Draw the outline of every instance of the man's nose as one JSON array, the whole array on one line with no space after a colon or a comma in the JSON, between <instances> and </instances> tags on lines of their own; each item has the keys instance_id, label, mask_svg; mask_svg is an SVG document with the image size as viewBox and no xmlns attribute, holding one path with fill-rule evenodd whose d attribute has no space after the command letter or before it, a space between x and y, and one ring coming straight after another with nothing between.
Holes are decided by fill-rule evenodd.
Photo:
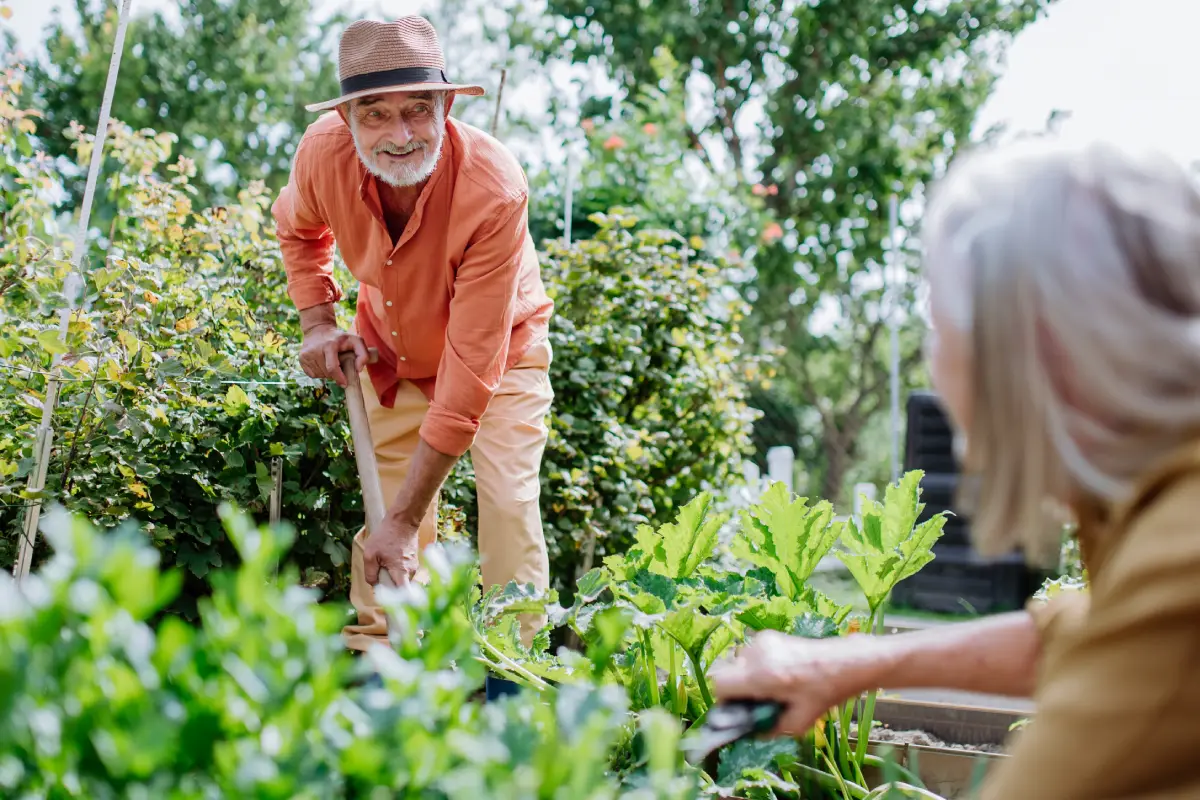
<instances>
[{"instance_id":1,"label":"man's nose","mask_svg":"<svg viewBox=\"0 0 1200 800\"><path fill-rule=\"evenodd\" d=\"M403 115L396 115L388 133L393 140L400 146L407 145L414 137L414 135L412 127Z\"/></svg>"}]
</instances>

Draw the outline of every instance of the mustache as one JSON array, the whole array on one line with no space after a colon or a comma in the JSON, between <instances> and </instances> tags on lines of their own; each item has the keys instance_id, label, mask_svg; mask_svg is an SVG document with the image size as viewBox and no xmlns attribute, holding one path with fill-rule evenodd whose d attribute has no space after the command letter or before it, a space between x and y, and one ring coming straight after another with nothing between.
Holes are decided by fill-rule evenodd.
<instances>
[{"instance_id":1,"label":"mustache","mask_svg":"<svg viewBox=\"0 0 1200 800\"><path fill-rule=\"evenodd\" d=\"M373 148L374 155L387 154L402 156L407 155L418 150L424 150L428 146L423 142L413 141L404 146L400 146L390 142L384 142L377 145Z\"/></svg>"}]
</instances>

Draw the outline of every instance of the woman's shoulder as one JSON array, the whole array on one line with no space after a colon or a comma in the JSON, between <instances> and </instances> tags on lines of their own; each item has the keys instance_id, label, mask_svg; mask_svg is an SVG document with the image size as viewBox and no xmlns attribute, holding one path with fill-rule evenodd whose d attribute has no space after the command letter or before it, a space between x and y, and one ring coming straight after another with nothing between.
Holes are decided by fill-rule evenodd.
<instances>
[{"instance_id":1,"label":"woman's shoulder","mask_svg":"<svg viewBox=\"0 0 1200 800\"><path fill-rule=\"evenodd\" d=\"M1150 593L1169 606L1185 605L1200 610L1200 442L1181 449L1141 482L1125 504L1117 510L1109 534L1113 538L1102 570L1091 575L1095 589L1111 596L1112 602L1119 603L1133 585L1151 582L1157 588Z\"/></svg>"}]
</instances>

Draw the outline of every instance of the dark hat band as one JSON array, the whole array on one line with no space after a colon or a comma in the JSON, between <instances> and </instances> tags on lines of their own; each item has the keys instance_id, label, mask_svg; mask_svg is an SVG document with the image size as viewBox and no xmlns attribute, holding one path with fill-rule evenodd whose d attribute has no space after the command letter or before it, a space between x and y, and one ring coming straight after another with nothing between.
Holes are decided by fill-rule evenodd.
<instances>
[{"instance_id":1,"label":"dark hat band","mask_svg":"<svg viewBox=\"0 0 1200 800\"><path fill-rule=\"evenodd\" d=\"M348 77L340 81L341 90L344 95L371 89L409 84L432 83L449 83L444 71L437 68L412 67L372 72Z\"/></svg>"}]
</instances>

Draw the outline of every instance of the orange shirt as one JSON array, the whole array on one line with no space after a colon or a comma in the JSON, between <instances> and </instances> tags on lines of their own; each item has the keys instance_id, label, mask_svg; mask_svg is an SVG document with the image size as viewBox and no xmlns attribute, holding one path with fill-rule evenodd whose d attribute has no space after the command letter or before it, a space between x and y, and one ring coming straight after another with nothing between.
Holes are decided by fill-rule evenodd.
<instances>
[{"instance_id":1,"label":"orange shirt","mask_svg":"<svg viewBox=\"0 0 1200 800\"><path fill-rule=\"evenodd\" d=\"M381 355L367 371L382 405L391 408L399 381L408 380L419 386L431 402L420 435L434 450L458 457L471 447L482 416L504 373L546 335L553 306L543 287L536 250L528 229L528 183L519 162L498 141L478 129L447 117L442 156L398 242L393 242L384 221L376 181L359 159L348 127L335 111L310 124L297 148L291 176L272 207L292 301L299 310L341 300L343 293L332 275L335 243L350 272L360 283L355 322L358 334Z\"/></svg>"}]
</instances>

